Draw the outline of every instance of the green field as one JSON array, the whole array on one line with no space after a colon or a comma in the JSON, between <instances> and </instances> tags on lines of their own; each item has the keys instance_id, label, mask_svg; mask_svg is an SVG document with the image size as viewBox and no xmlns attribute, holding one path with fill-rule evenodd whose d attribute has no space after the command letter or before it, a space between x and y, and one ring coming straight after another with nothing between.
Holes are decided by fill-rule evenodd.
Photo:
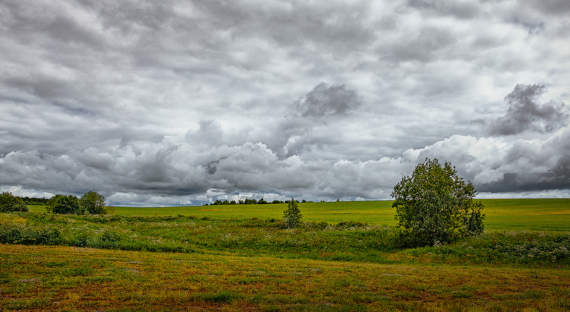
<instances>
[{"instance_id":1,"label":"green field","mask_svg":"<svg viewBox=\"0 0 570 312\"><path fill-rule=\"evenodd\" d=\"M548 231L570 231L570 199L482 199L485 206L486 218L485 222L487 230L525 230ZM344 221L354 221L380 225L395 225L394 210L391 206L393 201L355 201L351 202L303 203L299 204L305 220L310 221L336 223ZM180 215L202 217L243 219L256 217L261 219L276 218L282 218L282 211L286 208L286 204L256 204L252 205L225 205L203 206L146 208L132 207L111 207L114 214L124 216L175 216ZM44 206L31 206L31 211L46 211Z\"/></svg>"},{"instance_id":2,"label":"green field","mask_svg":"<svg viewBox=\"0 0 570 312\"><path fill-rule=\"evenodd\" d=\"M281 219L285 204L150 208L110 207L110 215L47 215L44 207L34 205L28 213L0 213L0 310L58 310L150 311L154 310L301 311L390 311L398 310L457 311L569 311L570 304L570 199L484 199L487 214L485 234L447 245L416 248L400 248L392 227L395 223L390 201L367 202L303 203L299 205L307 223L296 229L286 229Z\"/></svg>"}]
</instances>

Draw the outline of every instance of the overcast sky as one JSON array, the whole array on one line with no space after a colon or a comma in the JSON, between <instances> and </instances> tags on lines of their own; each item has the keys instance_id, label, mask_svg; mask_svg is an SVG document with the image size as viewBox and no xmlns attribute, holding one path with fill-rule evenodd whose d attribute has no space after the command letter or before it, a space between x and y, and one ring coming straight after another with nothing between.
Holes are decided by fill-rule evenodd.
<instances>
[{"instance_id":1,"label":"overcast sky","mask_svg":"<svg viewBox=\"0 0 570 312\"><path fill-rule=\"evenodd\" d=\"M388 199L395 183L426 156L452 162L464 178L474 182L482 197L570 197L570 0L507 0L483 1L431 0L387 1L215 1L116 1L0 0L0 190L28 196L49 196L56 193L79 194L93 189L104 194L109 203L151 205L189 204L212 199L251 196L282 199L291 196L313 200Z\"/></svg>"}]
</instances>

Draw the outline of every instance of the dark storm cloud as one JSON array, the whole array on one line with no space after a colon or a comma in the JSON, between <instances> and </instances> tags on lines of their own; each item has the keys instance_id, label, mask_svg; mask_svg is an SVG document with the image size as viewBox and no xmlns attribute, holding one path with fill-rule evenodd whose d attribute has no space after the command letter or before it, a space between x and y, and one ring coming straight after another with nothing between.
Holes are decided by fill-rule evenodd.
<instances>
[{"instance_id":1,"label":"dark storm cloud","mask_svg":"<svg viewBox=\"0 0 570 312\"><path fill-rule=\"evenodd\" d=\"M309 199L388 198L393 184L425 156L451 160L463 175L490 192L549 189L568 192L567 183L568 127L560 103L568 102L569 61L567 4L563 1L456 1L434 0L304 2L300 1L143 1L5 0L0 5L0 189L26 194L79 193L91 190L101 191L114 203L184 204L231 196L302 197ZM495 103L510 92L507 112L502 114ZM550 102L540 102L537 95L545 91ZM527 84L542 80L550 89ZM527 83L518 89L510 90L515 83ZM482 132L484 123L494 135ZM513 187L498 187L500 181Z\"/></svg>"},{"instance_id":2,"label":"dark storm cloud","mask_svg":"<svg viewBox=\"0 0 570 312\"><path fill-rule=\"evenodd\" d=\"M505 173L502 179L495 182L478 185L478 190L482 192L492 192L496 193L503 192L532 191L555 190L562 190L570 188L570 156L565 155L560 158L554 167L550 168L548 171L536 174L528 174L523 171L517 172Z\"/></svg>"},{"instance_id":3,"label":"dark storm cloud","mask_svg":"<svg viewBox=\"0 0 570 312\"><path fill-rule=\"evenodd\" d=\"M532 85L523 85L517 84L511 93L505 97L505 102L509 105L506 114L492 122L490 126L490 133L493 135L511 135L520 133L527 130L533 130L543 132L551 132L567 124L568 118L568 114L565 108L564 104L551 102L540 104L537 102L540 96L545 91L545 86L536 84Z\"/></svg>"},{"instance_id":4,"label":"dark storm cloud","mask_svg":"<svg viewBox=\"0 0 570 312\"><path fill-rule=\"evenodd\" d=\"M502 179L491 183L480 185L481 191L504 192L552 190L560 190L570 188L570 173L569 169L570 161L570 134L567 130L552 138L543 144L538 146L533 144L522 144L514 145L506 156L505 163L511 164L511 168L504 173Z\"/></svg>"},{"instance_id":5,"label":"dark storm cloud","mask_svg":"<svg viewBox=\"0 0 570 312\"><path fill-rule=\"evenodd\" d=\"M319 117L325 117L333 115L339 115L344 114L356 108L360 105L360 101L357 95L354 91L347 88L343 85L329 85L325 83L320 83L297 102L297 108L302 116Z\"/></svg>"}]
</instances>

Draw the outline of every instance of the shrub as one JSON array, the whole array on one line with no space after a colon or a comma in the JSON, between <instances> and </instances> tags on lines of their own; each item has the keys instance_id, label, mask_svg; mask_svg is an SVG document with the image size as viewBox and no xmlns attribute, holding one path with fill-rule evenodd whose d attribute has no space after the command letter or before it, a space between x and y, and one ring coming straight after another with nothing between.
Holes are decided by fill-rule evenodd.
<instances>
[{"instance_id":1,"label":"shrub","mask_svg":"<svg viewBox=\"0 0 570 312\"><path fill-rule=\"evenodd\" d=\"M92 192L85 193L81 198L79 202L80 204L81 211L91 214L106 214L105 205L105 198L101 195L96 192L90 191Z\"/></svg>"},{"instance_id":2,"label":"shrub","mask_svg":"<svg viewBox=\"0 0 570 312\"><path fill-rule=\"evenodd\" d=\"M90 238L88 233L82 232L75 232L69 241L69 245L79 247L84 247L88 246L88 245Z\"/></svg>"},{"instance_id":3,"label":"shrub","mask_svg":"<svg viewBox=\"0 0 570 312\"><path fill-rule=\"evenodd\" d=\"M0 194L0 212L7 212L18 211L22 212L24 211L28 211L28 208L21 199L15 196L8 192L3 192L5 193Z\"/></svg>"},{"instance_id":4,"label":"shrub","mask_svg":"<svg viewBox=\"0 0 570 312\"><path fill-rule=\"evenodd\" d=\"M417 165L411 176L405 176L394 188L392 195L395 199L393 206L396 210L396 217L401 233L403 244L407 246L433 245L437 242L442 243L454 241L463 238L477 235L483 232L483 206L481 202L474 199L476 192L472 184L466 182L458 176L455 168L447 161L442 167L436 159L427 159L423 162Z\"/></svg>"},{"instance_id":5,"label":"shrub","mask_svg":"<svg viewBox=\"0 0 570 312\"><path fill-rule=\"evenodd\" d=\"M58 229L49 227L42 227L38 228L15 224L0 224L0 243L35 245L53 245L61 243L61 233Z\"/></svg>"},{"instance_id":6,"label":"shrub","mask_svg":"<svg viewBox=\"0 0 570 312\"><path fill-rule=\"evenodd\" d=\"M106 231L102 234L101 239L101 241L107 243L115 243L119 241L120 241L120 235L115 232L110 231Z\"/></svg>"},{"instance_id":7,"label":"shrub","mask_svg":"<svg viewBox=\"0 0 570 312\"><path fill-rule=\"evenodd\" d=\"M65 214L81 214L82 212L79 205L79 201L76 196L70 195L59 195L59 194L52 197L48 202L47 208L48 212L52 213Z\"/></svg>"},{"instance_id":8,"label":"shrub","mask_svg":"<svg viewBox=\"0 0 570 312\"><path fill-rule=\"evenodd\" d=\"M284 220L287 228L293 228L298 227L301 223L302 216L300 210L299 210L297 202L292 198L288 203L288 208L283 212L284 216Z\"/></svg>"}]
</instances>

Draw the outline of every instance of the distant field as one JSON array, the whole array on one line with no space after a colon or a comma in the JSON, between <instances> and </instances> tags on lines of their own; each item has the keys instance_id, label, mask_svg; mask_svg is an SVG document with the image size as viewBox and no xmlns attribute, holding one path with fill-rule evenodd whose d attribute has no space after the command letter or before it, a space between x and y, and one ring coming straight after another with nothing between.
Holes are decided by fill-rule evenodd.
<instances>
[{"instance_id":1,"label":"distant field","mask_svg":"<svg viewBox=\"0 0 570 312\"><path fill-rule=\"evenodd\" d=\"M485 222L487 230L524 230L547 231L570 231L570 199L484 199L486 218ZM322 221L332 223L337 223L343 221L355 221L381 225L391 225L395 224L392 201L357 201L352 202L301 203L300 208L306 221ZM126 216L174 216L178 215L219 218L235 218L239 219L256 217L261 219L276 218L282 218L282 211L286 208L286 204L265 204L261 205L226 205L204 206L147 208L131 207L111 207L114 214ZM44 206L30 206L32 211L45 211Z\"/></svg>"}]
</instances>

